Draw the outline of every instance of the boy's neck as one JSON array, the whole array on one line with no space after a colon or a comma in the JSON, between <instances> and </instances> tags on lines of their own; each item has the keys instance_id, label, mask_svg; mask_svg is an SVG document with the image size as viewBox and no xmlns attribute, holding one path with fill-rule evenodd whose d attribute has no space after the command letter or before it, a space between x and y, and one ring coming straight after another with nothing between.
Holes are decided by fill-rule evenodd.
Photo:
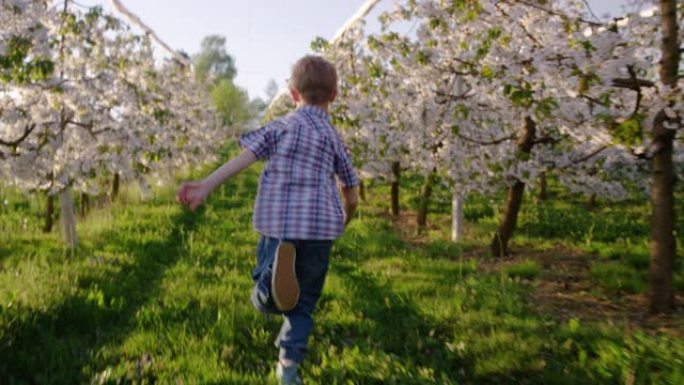
<instances>
[{"instance_id":1,"label":"boy's neck","mask_svg":"<svg viewBox=\"0 0 684 385\"><path fill-rule=\"evenodd\" d=\"M319 108L323 110L327 113L330 111L328 111L329 107L329 103L319 104L312 104L304 103L300 102L297 106L297 108L308 107L314 107Z\"/></svg>"}]
</instances>

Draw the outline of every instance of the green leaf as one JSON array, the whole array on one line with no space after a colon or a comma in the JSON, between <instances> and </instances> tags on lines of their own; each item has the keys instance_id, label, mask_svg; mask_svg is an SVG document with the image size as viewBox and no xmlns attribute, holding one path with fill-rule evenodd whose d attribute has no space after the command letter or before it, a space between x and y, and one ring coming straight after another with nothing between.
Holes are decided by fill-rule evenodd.
<instances>
[{"instance_id":1,"label":"green leaf","mask_svg":"<svg viewBox=\"0 0 684 385\"><path fill-rule=\"evenodd\" d=\"M612 135L615 140L619 143L627 145L635 145L643 142L643 136L642 117L638 115L621 123L613 130Z\"/></svg>"},{"instance_id":2,"label":"green leaf","mask_svg":"<svg viewBox=\"0 0 684 385\"><path fill-rule=\"evenodd\" d=\"M311 43L310 46L313 51L317 52L321 52L326 50L329 46L329 42L325 39L319 36L320 37L316 37Z\"/></svg>"},{"instance_id":3,"label":"green leaf","mask_svg":"<svg viewBox=\"0 0 684 385\"><path fill-rule=\"evenodd\" d=\"M482 70L482 74L481 72L482 77L488 80L492 80L494 77L494 72L492 68L488 65L485 65Z\"/></svg>"}]
</instances>

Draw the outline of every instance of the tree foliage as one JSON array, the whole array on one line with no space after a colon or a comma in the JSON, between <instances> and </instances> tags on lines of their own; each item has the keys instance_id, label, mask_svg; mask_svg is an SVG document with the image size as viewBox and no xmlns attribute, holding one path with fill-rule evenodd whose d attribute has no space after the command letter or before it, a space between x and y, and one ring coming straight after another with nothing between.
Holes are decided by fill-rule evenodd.
<instances>
[{"instance_id":1,"label":"tree foliage","mask_svg":"<svg viewBox=\"0 0 684 385\"><path fill-rule=\"evenodd\" d=\"M56 193L72 187L79 191L94 193L107 188L111 175L117 174L126 179L136 179L144 183L147 175L161 177L171 167L179 167L210 160L217 146L216 138L222 131L206 93L196 82L190 69L173 62L158 63L154 60L152 45L147 37L134 34L125 23L97 7L83 10L69 2L61 2L56 6L50 2L16 0L0 4L0 144L0 174L7 183L27 189L36 189Z\"/></svg>"},{"instance_id":2,"label":"tree foliage","mask_svg":"<svg viewBox=\"0 0 684 385\"><path fill-rule=\"evenodd\" d=\"M226 51L226 37L215 35L209 35L202 40L200 52L194 58L195 72L199 80L204 83L216 83L226 79L232 81L237 73L234 58Z\"/></svg>"},{"instance_id":3,"label":"tree foliage","mask_svg":"<svg viewBox=\"0 0 684 385\"><path fill-rule=\"evenodd\" d=\"M203 39L200 52L194 58L195 73L198 81L205 85L211 95L214 105L221 116L222 123L228 127L232 127L245 124L251 117L251 111L249 107L249 97L245 91L233 83L234 78L237 72L234 58L227 53L225 36L211 35Z\"/></svg>"}]
</instances>

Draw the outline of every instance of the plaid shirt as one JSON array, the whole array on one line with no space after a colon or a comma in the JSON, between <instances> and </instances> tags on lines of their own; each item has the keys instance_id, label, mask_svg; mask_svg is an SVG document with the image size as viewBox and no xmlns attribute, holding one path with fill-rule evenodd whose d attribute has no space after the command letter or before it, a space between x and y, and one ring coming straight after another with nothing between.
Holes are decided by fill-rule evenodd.
<instances>
[{"instance_id":1,"label":"plaid shirt","mask_svg":"<svg viewBox=\"0 0 684 385\"><path fill-rule=\"evenodd\" d=\"M346 149L336 129L331 125L329 115L323 109L312 106L304 106L282 118L273 121L264 127L241 136L240 143L242 147L249 150L259 159L269 159L260 178L253 219L254 227L261 234L280 239L305 240L333 240L341 236L344 230L344 215L335 179L336 174L344 188L357 186L359 182Z\"/></svg>"}]
</instances>

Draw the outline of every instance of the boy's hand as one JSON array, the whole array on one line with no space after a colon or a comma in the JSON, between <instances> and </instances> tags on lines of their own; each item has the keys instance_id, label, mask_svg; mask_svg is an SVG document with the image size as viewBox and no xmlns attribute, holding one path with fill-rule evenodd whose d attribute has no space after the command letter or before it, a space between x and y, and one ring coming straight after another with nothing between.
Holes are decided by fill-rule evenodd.
<instances>
[{"instance_id":1,"label":"boy's hand","mask_svg":"<svg viewBox=\"0 0 684 385\"><path fill-rule=\"evenodd\" d=\"M348 226L352 219L352 217L346 214L344 216L344 228L345 230Z\"/></svg>"},{"instance_id":2,"label":"boy's hand","mask_svg":"<svg viewBox=\"0 0 684 385\"><path fill-rule=\"evenodd\" d=\"M344 225L345 229L352 220L358 204L358 191L356 187L342 188L342 194L344 201Z\"/></svg>"},{"instance_id":3,"label":"boy's hand","mask_svg":"<svg viewBox=\"0 0 684 385\"><path fill-rule=\"evenodd\" d=\"M187 182L182 184L177 194L177 201L182 204L188 205L191 210L195 211L198 206L202 203L213 190L245 168L249 166L257 160L256 156L249 150L245 149L235 158L226 163L202 181L198 182Z\"/></svg>"},{"instance_id":4,"label":"boy's hand","mask_svg":"<svg viewBox=\"0 0 684 385\"><path fill-rule=\"evenodd\" d=\"M182 184L177 194L177 201L182 204L188 205L190 209L194 212L199 205L206 199L210 192L210 190L206 184L202 182L187 182Z\"/></svg>"}]
</instances>

